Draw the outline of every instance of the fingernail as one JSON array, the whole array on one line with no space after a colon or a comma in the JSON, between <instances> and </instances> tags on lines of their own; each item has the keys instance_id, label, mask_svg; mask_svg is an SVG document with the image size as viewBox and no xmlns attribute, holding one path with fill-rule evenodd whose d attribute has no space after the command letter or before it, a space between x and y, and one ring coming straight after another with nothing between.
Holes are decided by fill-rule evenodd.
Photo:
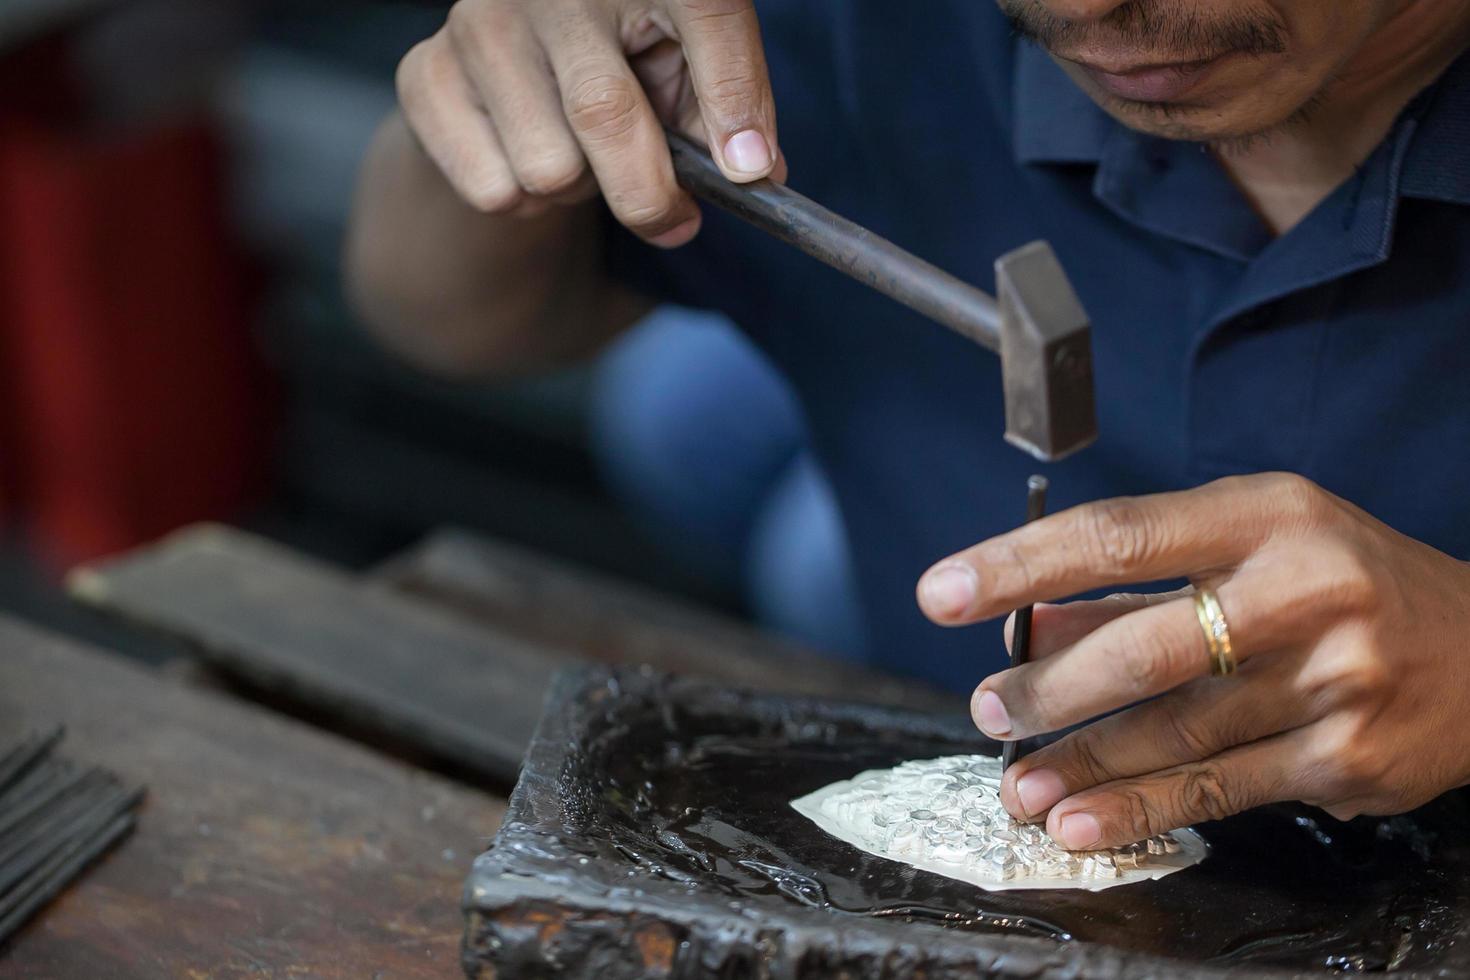
<instances>
[{"instance_id":1,"label":"fingernail","mask_svg":"<svg viewBox=\"0 0 1470 980\"><path fill-rule=\"evenodd\" d=\"M763 135L755 130L744 130L731 137L726 143L724 149L724 157L728 167L737 172L750 174L764 172L772 166L772 153Z\"/></svg>"},{"instance_id":2,"label":"fingernail","mask_svg":"<svg viewBox=\"0 0 1470 980\"><path fill-rule=\"evenodd\" d=\"M994 737L1004 736L1011 731L1012 724L1007 711L1001 699L994 692L986 691L977 699L975 707L976 720L983 732Z\"/></svg>"},{"instance_id":3,"label":"fingernail","mask_svg":"<svg viewBox=\"0 0 1470 980\"><path fill-rule=\"evenodd\" d=\"M976 599L977 589L974 572L967 567L951 565L937 569L925 577L922 584L923 597L929 612L944 618L952 618L963 614Z\"/></svg>"},{"instance_id":4,"label":"fingernail","mask_svg":"<svg viewBox=\"0 0 1470 980\"><path fill-rule=\"evenodd\" d=\"M680 224L674 228L650 239L649 243L661 248L672 248L685 244L689 237L691 230L697 228L700 221L698 217Z\"/></svg>"},{"instance_id":5,"label":"fingernail","mask_svg":"<svg viewBox=\"0 0 1470 980\"><path fill-rule=\"evenodd\" d=\"M1024 813L1027 818L1034 818L1048 811L1066 796L1066 788L1060 775L1056 771L1045 769L1037 769L1021 776L1016 783L1016 791Z\"/></svg>"},{"instance_id":6,"label":"fingernail","mask_svg":"<svg viewBox=\"0 0 1470 980\"><path fill-rule=\"evenodd\" d=\"M1079 812L1066 815L1061 820L1059 828L1060 842L1064 848L1075 851L1095 849L1100 842L1102 837L1100 825L1097 819L1089 813Z\"/></svg>"}]
</instances>

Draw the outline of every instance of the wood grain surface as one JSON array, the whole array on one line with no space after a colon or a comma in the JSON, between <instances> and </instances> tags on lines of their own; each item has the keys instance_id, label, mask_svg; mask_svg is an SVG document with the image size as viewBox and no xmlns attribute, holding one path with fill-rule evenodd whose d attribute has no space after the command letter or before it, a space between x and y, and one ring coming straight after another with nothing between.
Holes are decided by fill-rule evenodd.
<instances>
[{"instance_id":1,"label":"wood grain surface","mask_svg":"<svg viewBox=\"0 0 1470 980\"><path fill-rule=\"evenodd\" d=\"M493 834L504 811L501 800L410 768L334 736L210 692L188 689L113 657L0 617L0 743L59 720L67 726L64 755L113 769L125 780L149 787L137 831L31 922L0 955L0 975L8 978L305 977L453 977L459 975L461 887L473 858Z\"/></svg>"},{"instance_id":2,"label":"wood grain surface","mask_svg":"<svg viewBox=\"0 0 1470 980\"><path fill-rule=\"evenodd\" d=\"M444 529L376 571L376 577L404 592L436 602L532 644L573 652L593 663L616 665L648 664L663 672L727 682L736 687L790 694L806 694L948 712L965 710L965 699L919 683L831 659L751 625L656 591L462 530Z\"/></svg>"},{"instance_id":3,"label":"wood grain surface","mask_svg":"<svg viewBox=\"0 0 1470 980\"><path fill-rule=\"evenodd\" d=\"M964 699L898 678L832 661L733 620L643 588L461 532L445 531L369 576L357 576L241 531L209 525L187 529L145 548L81 569L69 580L73 596L97 609L183 640L209 666L244 681L274 704L282 699L377 745L511 787L555 669L575 663L649 665L663 672L711 679L741 688L951 711L963 709Z\"/></svg>"},{"instance_id":4,"label":"wood grain surface","mask_svg":"<svg viewBox=\"0 0 1470 980\"><path fill-rule=\"evenodd\" d=\"M224 527L205 525L182 531L148 547L75 571L68 582L75 597L96 608L181 639L206 663L267 692L285 697L382 744L413 748L510 787L541 711L543 696L556 666L576 661L576 654L525 640L363 580L258 537Z\"/></svg>"}]
</instances>

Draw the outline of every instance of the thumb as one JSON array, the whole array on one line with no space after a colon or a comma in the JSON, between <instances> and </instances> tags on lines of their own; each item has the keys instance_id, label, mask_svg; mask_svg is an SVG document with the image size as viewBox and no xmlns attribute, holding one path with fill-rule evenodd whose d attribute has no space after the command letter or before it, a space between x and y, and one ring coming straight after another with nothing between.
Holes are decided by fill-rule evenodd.
<instances>
[{"instance_id":1,"label":"thumb","mask_svg":"<svg viewBox=\"0 0 1470 980\"><path fill-rule=\"evenodd\" d=\"M776 135L775 110L756 14L751 0L684 0L670 5L670 13L683 46L711 153L727 178L745 183L772 175L780 156Z\"/></svg>"}]
</instances>

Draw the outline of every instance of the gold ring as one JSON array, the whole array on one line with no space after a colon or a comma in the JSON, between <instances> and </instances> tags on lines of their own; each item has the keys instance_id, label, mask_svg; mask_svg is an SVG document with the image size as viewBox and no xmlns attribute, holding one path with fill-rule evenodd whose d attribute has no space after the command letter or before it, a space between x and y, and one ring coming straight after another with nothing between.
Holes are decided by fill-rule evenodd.
<instances>
[{"instance_id":1,"label":"gold ring","mask_svg":"<svg viewBox=\"0 0 1470 980\"><path fill-rule=\"evenodd\" d=\"M1237 663L1233 653L1228 625L1216 594L1210 589L1199 589L1194 596L1195 610L1204 635L1207 649L1210 659L1211 675L1216 677L1227 676L1236 672Z\"/></svg>"}]
</instances>

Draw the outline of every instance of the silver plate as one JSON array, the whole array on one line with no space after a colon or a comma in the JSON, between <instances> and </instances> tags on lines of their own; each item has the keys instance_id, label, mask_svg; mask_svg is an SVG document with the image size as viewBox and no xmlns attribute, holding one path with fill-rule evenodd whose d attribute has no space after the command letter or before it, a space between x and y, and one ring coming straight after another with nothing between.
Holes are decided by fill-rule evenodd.
<instances>
[{"instance_id":1,"label":"silver plate","mask_svg":"<svg viewBox=\"0 0 1470 980\"><path fill-rule=\"evenodd\" d=\"M868 770L793 801L791 806L826 832L866 852L990 890L1075 888L1096 891L1123 884L1160 878L1198 863L1208 855L1208 844L1193 830L1179 830L1120 848L1086 852L1067 851L1054 842L1040 825L1021 823L1011 818L1000 803L1001 760L987 756L966 755L905 762L889 770Z\"/></svg>"}]
</instances>

